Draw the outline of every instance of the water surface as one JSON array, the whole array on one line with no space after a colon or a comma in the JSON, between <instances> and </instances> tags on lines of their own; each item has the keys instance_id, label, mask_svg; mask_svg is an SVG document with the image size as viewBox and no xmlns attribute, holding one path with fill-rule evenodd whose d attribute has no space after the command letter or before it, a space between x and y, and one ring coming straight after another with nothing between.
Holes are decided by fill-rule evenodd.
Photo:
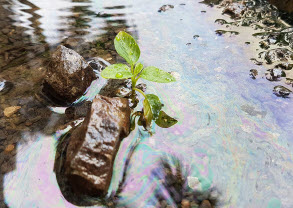
<instances>
[{"instance_id":1,"label":"water surface","mask_svg":"<svg viewBox=\"0 0 293 208\"><path fill-rule=\"evenodd\" d=\"M167 161L173 169L177 166L175 161L180 161L183 174L187 180L184 185L186 192L196 192L199 199L212 199L218 202L216 207L274 207L274 203L286 208L293 207L292 153L293 117L292 97L286 99L275 96L272 91L275 84L262 79L252 80L249 76L249 70L256 67L249 59L257 52L251 47L246 45L247 34L242 31L239 36L218 37L214 31L221 27L213 21L221 15L219 10L191 0L180 1L117 0L100 2L88 0L82 1L55 0L50 2L33 0L27 1L14 0L9 3L4 1L2 6L9 12L10 24L23 28L22 36L26 37L29 45L44 46L43 57L38 56L34 59L42 59L41 65L32 64L32 60L24 59L28 66L33 71L19 83L29 82L42 83L36 77L44 71L47 57L46 53L68 38L80 38L78 44L73 47L86 57L99 56L112 63L122 60L114 52L112 40L117 32L125 29L136 38L141 49L141 61L147 66L155 66L168 71L173 71L178 81L171 84L155 84L147 82L149 93L157 94L166 106L166 112L180 121L173 127L168 129L154 127L155 134L151 137L137 128L122 143L115 162L114 174L110 189L115 192L122 177L122 171L130 148L138 141L138 145L131 158L124 187L119 199L118 206L135 207L159 206L158 198L162 197L171 204L176 205L163 184L164 176L162 161ZM55 154L55 144L62 132L47 129L57 123L62 114L50 113L42 126L33 130L29 127L19 130L21 134L16 144L15 159L10 169L3 176L3 190L5 202L9 207L76 207L64 199L58 187L53 169ZM20 62L0 72L15 83L21 76ZM6 100L1 102L1 108L18 104L6 95ZM158 9L165 4L175 5L174 9L159 13ZM195 179L201 183L194 187L189 184ZM25 98L36 99L28 93ZM251 42L257 40L250 37ZM15 75L17 68L20 72ZM199 34L199 38L192 37Z\"/></svg>"}]
</instances>

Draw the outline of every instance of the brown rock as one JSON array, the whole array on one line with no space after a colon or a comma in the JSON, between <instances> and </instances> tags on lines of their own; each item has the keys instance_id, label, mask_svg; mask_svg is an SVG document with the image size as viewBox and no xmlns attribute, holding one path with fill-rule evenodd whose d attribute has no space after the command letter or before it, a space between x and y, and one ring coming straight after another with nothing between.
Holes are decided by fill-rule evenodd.
<instances>
[{"instance_id":1,"label":"brown rock","mask_svg":"<svg viewBox=\"0 0 293 208\"><path fill-rule=\"evenodd\" d=\"M130 122L130 110L127 99L121 98L110 98L103 96L97 95L93 101L91 109L82 125L72 132L68 145L65 164L65 174L68 179L68 181L75 193L98 197L106 194L111 180L114 160L120 144L121 140L129 134Z\"/></svg>"},{"instance_id":2,"label":"brown rock","mask_svg":"<svg viewBox=\"0 0 293 208\"><path fill-rule=\"evenodd\" d=\"M199 207L200 208L213 208L211 204L208 200L204 200L204 202L203 200Z\"/></svg>"},{"instance_id":3,"label":"brown rock","mask_svg":"<svg viewBox=\"0 0 293 208\"><path fill-rule=\"evenodd\" d=\"M10 106L12 107L8 107L4 109L4 114L6 117L10 117L18 111L21 107L22 106Z\"/></svg>"},{"instance_id":4,"label":"brown rock","mask_svg":"<svg viewBox=\"0 0 293 208\"><path fill-rule=\"evenodd\" d=\"M90 85L92 81L96 78L92 68L89 65L79 54L72 50L60 45L52 55L50 63L46 73L45 80L43 86L43 90L47 95L58 103L71 103L81 96L86 90Z\"/></svg>"}]
</instances>

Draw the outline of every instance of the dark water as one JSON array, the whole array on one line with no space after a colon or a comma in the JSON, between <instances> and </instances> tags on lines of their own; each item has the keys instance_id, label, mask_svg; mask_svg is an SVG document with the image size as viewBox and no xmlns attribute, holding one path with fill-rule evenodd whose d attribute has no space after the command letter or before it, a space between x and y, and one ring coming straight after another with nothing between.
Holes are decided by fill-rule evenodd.
<instances>
[{"instance_id":1,"label":"dark water","mask_svg":"<svg viewBox=\"0 0 293 208\"><path fill-rule=\"evenodd\" d=\"M167 129L154 127L155 134L151 137L137 128L124 140L116 158L114 172L110 190L115 192L122 177L122 171L127 157L132 146L138 144L131 158L122 192L118 201L118 206L137 207L160 207L158 199L165 199L174 208L176 204L164 182L165 174L161 163L168 163L174 175L179 162L185 180L182 185L186 193L196 193L197 200L209 199L217 202L217 207L287 207L293 207L292 147L293 141L293 104L292 97L285 99L272 94L272 90L276 84L265 79L252 80L249 76L249 70L253 68L265 71L265 66L255 66L249 59L258 54L253 45L246 45L245 42L257 43L257 39L251 36L248 29L238 28L240 35L218 36L214 31L224 28L213 22L222 15L218 8L211 8L196 1L180 1L115 0L111 1L27 0L1 1L1 62L1 77L14 83L14 88L0 97L1 111L9 106L21 106L19 117L5 118L1 112L0 118L3 125L0 130L6 139L0 139L1 161L1 180L4 200L8 207L75 207L64 199L59 189L53 170L57 140L63 131L58 130L62 124L65 129L66 120L63 115L64 108L50 108L42 104L36 93L40 88L49 52L61 43L69 45L86 58L98 56L111 63L122 60L114 52L113 39L120 30L126 30L136 38L141 49L141 59L144 65L153 65L168 71L172 71L178 82L170 84L158 84L148 83L148 92L157 94L167 107L166 112L180 121L174 127ZM94 97L101 87L100 83L94 83L86 97ZM173 4L174 8L161 13L157 10L164 4ZM7 154L3 149L10 144L15 144L15 149Z\"/></svg>"}]
</instances>

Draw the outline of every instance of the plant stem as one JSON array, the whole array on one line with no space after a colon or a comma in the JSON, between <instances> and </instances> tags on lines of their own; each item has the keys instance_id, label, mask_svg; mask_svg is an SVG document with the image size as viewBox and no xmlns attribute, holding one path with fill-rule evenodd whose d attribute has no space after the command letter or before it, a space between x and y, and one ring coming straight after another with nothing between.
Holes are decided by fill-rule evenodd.
<instances>
[{"instance_id":1,"label":"plant stem","mask_svg":"<svg viewBox=\"0 0 293 208\"><path fill-rule=\"evenodd\" d=\"M134 87L133 90L138 91L140 93L146 98L146 97L145 93L141 90L137 88Z\"/></svg>"},{"instance_id":2,"label":"plant stem","mask_svg":"<svg viewBox=\"0 0 293 208\"><path fill-rule=\"evenodd\" d=\"M132 78L131 76L132 84L132 89L133 91L136 85L137 79L136 81L135 76L133 76Z\"/></svg>"}]
</instances>

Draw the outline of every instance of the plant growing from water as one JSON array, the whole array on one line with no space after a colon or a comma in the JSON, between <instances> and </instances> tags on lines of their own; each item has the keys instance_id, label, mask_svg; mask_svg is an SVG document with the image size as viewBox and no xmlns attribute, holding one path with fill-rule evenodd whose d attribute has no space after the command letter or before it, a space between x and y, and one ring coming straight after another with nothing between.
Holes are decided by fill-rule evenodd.
<instances>
[{"instance_id":1,"label":"plant growing from water","mask_svg":"<svg viewBox=\"0 0 293 208\"><path fill-rule=\"evenodd\" d=\"M167 115L162 109L163 105L157 96L153 94L146 94L141 90L136 87L137 81L141 78L146 80L155 82L160 83L166 83L175 82L176 80L171 74L155 67L151 66L144 68L143 64L138 62L140 55L140 49L136 42L132 36L125 32L121 31L116 35L114 42L115 48L118 54L125 59L130 66L120 63L111 65L104 69L101 74L102 77L108 79L127 79L131 78L132 82L132 89L134 94L135 90L144 96L143 107L143 112L135 112L132 116L132 129L136 128L135 127L135 120L137 116L141 116L140 117L139 121L144 121L147 128L150 126L153 119L157 125L161 127L166 128L170 127L177 123L177 120Z\"/></svg>"}]
</instances>

